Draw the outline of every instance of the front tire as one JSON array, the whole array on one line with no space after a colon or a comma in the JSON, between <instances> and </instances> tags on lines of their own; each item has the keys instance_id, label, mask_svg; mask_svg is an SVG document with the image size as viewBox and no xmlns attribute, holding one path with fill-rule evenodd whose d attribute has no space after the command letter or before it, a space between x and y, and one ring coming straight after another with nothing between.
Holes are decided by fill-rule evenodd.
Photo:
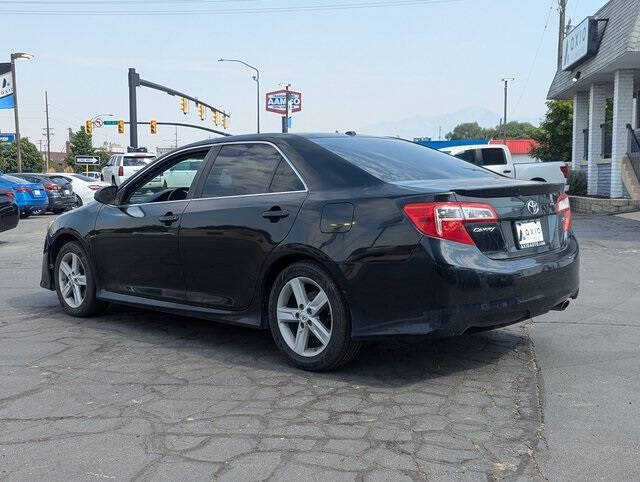
<instances>
[{"instance_id":1,"label":"front tire","mask_svg":"<svg viewBox=\"0 0 640 482\"><path fill-rule=\"evenodd\" d=\"M82 247L76 242L71 242L64 245L57 255L54 272L56 281L56 290L60 304L68 314L78 317L87 317L99 313L107 307L107 303L96 299L95 279L87 256Z\"/></svg>"},{"instance_id":2,"label":"front tire","mask_svg":"<svg viewBox=\"0 0 640 482\"><path fill-rule=\"evenodd\" d=\"M296 367L312 371L322 371L336 368L349 362L356 356L361 345L351 339L351 324L346 305L336 284L325 270L315 263L307 262L293 263L283 270L276 279L271 290L269 301L269 323L272 335L277 346Z\"/></svg>"},{"instance_id":3,"label":"front tire","mask_svg":"<svg viewBox=\"0 0 640 482\"><path fill-rule=\"evenodd\" d=\"M75 198L75 206L73 207L81 207L83 204L82 200L76 193Z\"/></svg>"}]
</instances>

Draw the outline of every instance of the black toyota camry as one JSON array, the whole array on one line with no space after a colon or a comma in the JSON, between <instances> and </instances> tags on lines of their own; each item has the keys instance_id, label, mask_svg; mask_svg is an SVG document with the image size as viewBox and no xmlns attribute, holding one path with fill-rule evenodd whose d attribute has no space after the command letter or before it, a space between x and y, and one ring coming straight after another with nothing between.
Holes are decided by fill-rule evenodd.
<instances>
[{"instance_id":1,"label":"black toyota camry","mask_svg":"<svg viewBox=\"0 0 640 482\"><path fill-rule=\"evenodd\" d=\"M273 134L229 137L192 144L161 157L118 187L108 186L97 193L95 202L56 218L46 234L41 286L56 291L61 305L72 316L89 316L100 312L110 302L155 309L178 314L269 329L279 349L297 366L312 370L330 369L352 360L365 340L392 335L419 335L450 336L509 325L555 309L564 309L579 292L578 244L572 232L569 201L561 185L513 180L434 150L400 139L334 134L285 135Z\"/></svg>"}]
</instances>

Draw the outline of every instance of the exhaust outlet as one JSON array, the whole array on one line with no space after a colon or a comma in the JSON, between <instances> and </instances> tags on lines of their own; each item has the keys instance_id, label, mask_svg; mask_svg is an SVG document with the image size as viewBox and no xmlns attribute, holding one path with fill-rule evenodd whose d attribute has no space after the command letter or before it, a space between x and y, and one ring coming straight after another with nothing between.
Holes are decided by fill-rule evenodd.
<instances>
[{"instance_id":1,"label":"exhaust outlet","mask_svg":"<svg viewBox=\"0 0 640 482\"><path fill-rule=\"evenodd\" d=\"M552 310L558 311L562 311L566 310L570 303L570 300L567 299L552 308Z\"/></svg>"}]
</instances>

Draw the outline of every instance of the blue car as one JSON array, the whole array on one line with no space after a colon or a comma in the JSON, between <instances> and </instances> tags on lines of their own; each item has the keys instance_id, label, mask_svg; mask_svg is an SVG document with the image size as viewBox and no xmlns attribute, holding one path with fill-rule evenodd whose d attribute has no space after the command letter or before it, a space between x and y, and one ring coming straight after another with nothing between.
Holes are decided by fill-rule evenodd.
<instances>
[{"instance_id":1,"label":"blue car","mask_svg":"<svg viewBox=\"0 0 640 482\"><path fill-rule=\"evenodd\" d=\"M5 174L0 170L0 187L10 188L13 191L21 216L26 217L30 215L45 212L49 203L47 193L42 183L32 183L22 179Z\"/></svg>"}]
</instances>

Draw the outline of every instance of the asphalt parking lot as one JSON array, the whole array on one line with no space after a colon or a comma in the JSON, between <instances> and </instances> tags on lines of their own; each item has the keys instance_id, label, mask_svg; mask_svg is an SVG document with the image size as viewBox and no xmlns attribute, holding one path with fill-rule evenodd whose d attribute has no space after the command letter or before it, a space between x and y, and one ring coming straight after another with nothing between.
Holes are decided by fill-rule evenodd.
<instances>
[{"instance_id":1,"label":"asphalt parking lot","mask_svg":"<svg viewBox=\"0 0 640 482\"><path fill-rule=\"evenodd\" d=\"M334 373L310 374L287 366L267 332L263 332L130 308L111 307L104 316L79 320L63 314L54 293L39 289L42 240L50 215L23 219L16 230L0 234L0 480L188 479L193 480L304 480L539 479L586 478L631 479L640 477L637 458L639 452L638 383L640 284L640 222L628 219L576 217L575 225L583 247L581 296L569 310L496 331L440 341L395 341L368 345L356 362Z\"/></svg>"}]
</instances>

